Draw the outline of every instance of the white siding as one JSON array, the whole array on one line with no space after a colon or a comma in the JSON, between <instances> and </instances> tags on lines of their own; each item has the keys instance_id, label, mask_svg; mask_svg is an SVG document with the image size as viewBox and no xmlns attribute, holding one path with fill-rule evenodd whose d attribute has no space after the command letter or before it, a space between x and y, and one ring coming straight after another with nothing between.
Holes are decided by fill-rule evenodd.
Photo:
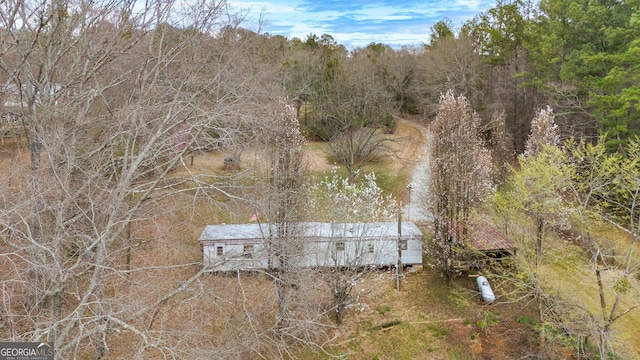
<instances>
[{"instance_id":1,"label":"white siding","mask_svg":"<svg viewBox=\"0 0 640 360\"><path fill-rule=\"evenodd\" d=\"M290 237L300 253L292 256L289 261L297 266L323 267L394 266L397 261L399 241L406 242L407 249L401 251L401 260L404 265L422 264L422 234L415 224L408 222L402 222L402 236L399 240L397 222L381 222L377 223L348 223L342 224L320 223L301 223L290 225ZM269 262L269 247L270 239L276 228L267 224L240 224L224 225L209 225L203 231L200 238L204 264L217 271L250 270L277 268L279 265L274 255ZM218 247L222 247L222 255L218 256Z\"/></svg>"}]
</instances>

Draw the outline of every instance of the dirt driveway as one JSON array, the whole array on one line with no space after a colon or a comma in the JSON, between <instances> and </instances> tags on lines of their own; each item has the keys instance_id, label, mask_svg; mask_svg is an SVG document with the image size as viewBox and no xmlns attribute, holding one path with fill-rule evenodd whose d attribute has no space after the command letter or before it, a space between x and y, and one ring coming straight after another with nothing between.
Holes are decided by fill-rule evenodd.
<instances>
[{"instance_id":1,"label":"dirt driveway","mask_svg":"<svg viewBox=\"0 0 640 360\"><path fill-rule=\"evenodd\" d=\"M433 214L429 211L426 203L430 179L430 154L433 138L431 132L425 127L419 124L405 120L400 120L400 122L412 127L422 135L422 141L416 144L417 148L409 165L413 167L409 189L408 203L403 206L403 219L419 223L433 222Z\"/></svg>"}]
</instances>

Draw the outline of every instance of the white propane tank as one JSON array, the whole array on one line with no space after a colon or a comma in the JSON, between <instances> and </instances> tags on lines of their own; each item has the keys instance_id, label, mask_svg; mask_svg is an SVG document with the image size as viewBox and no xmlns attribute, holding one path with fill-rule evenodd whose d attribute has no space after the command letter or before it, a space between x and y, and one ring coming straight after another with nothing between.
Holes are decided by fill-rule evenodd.
<instances>
[{"instance_id":1,"label":"white propane tank","mask_svg":"<svg viewBox=\"0 0 640 360\"><path fill-rule=\"evenodd\" d=\"M485 302L490 303L494 301L495 300L495 296L489 284L487 279L483 276L479 276L476 280L483 299Z\"/></svg>"}]
</instances>

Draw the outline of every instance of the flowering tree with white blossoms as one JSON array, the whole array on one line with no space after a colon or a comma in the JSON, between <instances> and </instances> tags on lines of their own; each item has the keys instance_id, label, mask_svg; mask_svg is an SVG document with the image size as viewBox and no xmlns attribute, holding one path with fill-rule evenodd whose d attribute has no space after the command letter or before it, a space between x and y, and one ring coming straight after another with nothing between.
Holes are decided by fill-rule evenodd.
<instances>
[{"instance_id":1,"label":"flowering tree with white blossoms","mask_svg":"<svg viewBox=\"0 0 640 360\"><path fill-rule=\"evenodd\" d=\"M335 167L330 175L310 188L309 204L308 209L317 217L324 218L334 224L350 223L350 231L363 237L370 233L371 222L380 221L393 221L399 209L395 198L389 195L385 196L381 188L377 185L375 174L371 173L360 176L359 172L355 173L354 181L350 182L348 178L339 176ZM360 278L373 269L370 265L368 260L370 255L368 247L363 245L355 248L354 252L346 252L340 256L341 266L336 266L321 272L322 277L328 286L332 296L335 319L337 324L341 323L346 309L355 300L352 291ZM341 233L337 228L336 233ZM337 260L337 256L332 257Z\"/></svg>"},{"instance_id":2,"label":"flowering tree with white blossoms","mask_svg":"<svg viewBox=\"0 0 640 360\"><path fill-rule=\"evenodd\" d=\"M525 146L524 156L528 156L539 153L542 151L543 146L558 146L560 143L560 138L558 126L554 121L553 109L547 105L547 109L541 109L531 123L531 132Z\"/></svg>"},{"instance_id":3,"label":"flowering tree with white blossoms","mask_svg":"<svg viewBox=\"0 0 640 360\"><path fill-rule=\"evenodd\" d=\"M447 279L451 280L456 271L456 263L462 239L461 226L469 217L472 209L483 201L492 191L492 164L490 152L485 147L480 135L480 118L472 109L467 99L463 96L455 97L451 90L440 98L440 108L433 125L434 141L432 151L430 191L428 201L434 215L434 240L427 248L433 266L440 269Z\"/></svg>"},{"instance_id":4,"label":"flowering tree with white blossoms","mask_svg":"<svg viewBox=\"0 0 640 360\"><path fill-rule=\"evenodd\" d=\"M568 224L568 208L562 205L562 189L566 186L567 180L562 170L561 157L559 129L555 122L552 108L547 105L547 109L541 109L531 123L531 132L525 146L525 152L519 157L520 170L513 178L515 196L512 204L520 206L536 220L536 263L539 268L542 255L542 245L547 225L564 227Z\"/></svg>"},{"instance_id":5,"label":"flowering tree with white blossoms","mask_svg":"<svg viewBox=\"0 0 640 360\"><path fill-rule=\"evenodd\" d=\"M310 206L315 216L321 216L332 222L358 222L389 221L397 215L398 207L395 199L390 195L385 196L381 188L377 185L375 172L362 175L358 172L355 173L355 180L352 184L348 179L337 174L337 168L333 167L331 176L325 177L322 181L311 187Z\"/></svg>"},{"instance_id":6,"label":"flowering tree with white blossoms","mask_svg":"<svg viewBox=\"0 0 640 360\"><path fill-rule=\"evenodd\" d=\"M275 233L268 238L268 256L269 266L279 269L273 275L277 297L278 313L275 326L278 336L300 339L301 335L300 329L317 320L313 311L310 316L307 308L298 301L299 295L297 289L305 282L302 278L302 270L294 260L300 255L301 243L300 229L298 225L301 219L304 200L303 188L307 171L305 151L306 140L300 130L295 108L282 100L274 109L268 120L268 134L265 138L269 167L268 181L261 196L264 203L262 210L271 226L275 229ZM301 318L309 321L300 321Z\"/></svg>"}]
</instances>

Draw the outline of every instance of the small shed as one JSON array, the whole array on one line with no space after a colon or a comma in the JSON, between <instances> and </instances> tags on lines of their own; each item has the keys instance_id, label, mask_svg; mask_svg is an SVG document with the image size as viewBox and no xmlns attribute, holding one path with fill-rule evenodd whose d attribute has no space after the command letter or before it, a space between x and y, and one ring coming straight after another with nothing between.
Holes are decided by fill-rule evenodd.
<instances>
[{"instance_id":1,"label":"small shed","mask_svg":"<svg viewBox=\"0 0 640 360\"><path fill-rule=\"evenodd\" d=\"M496 259L514 256L516 253L517 248L514 241L496 228L485 222L480 223L473 223L467 226L468 228L468 235L465 239L468 247L473 250L479 251L488 256Z\"/></svg>"},{"instance_id":2,"label":"small shed","mask_svg":"<svg viewBox=\"0 0 640 360\"><path fill-rule=\"evenodd\" d=\"M485 221L473 221L475 222L457 223L449 228L449 235L455 238L456 234L462 234L462 240L461 244L465 250L461 260L467 263L467 266L475 267L479 267L493 261L500 261L511 258L516 255L517 247L514 241L504 233ZM456 225L458 231L456 232Z\"/></svg>"}]
</instances>

